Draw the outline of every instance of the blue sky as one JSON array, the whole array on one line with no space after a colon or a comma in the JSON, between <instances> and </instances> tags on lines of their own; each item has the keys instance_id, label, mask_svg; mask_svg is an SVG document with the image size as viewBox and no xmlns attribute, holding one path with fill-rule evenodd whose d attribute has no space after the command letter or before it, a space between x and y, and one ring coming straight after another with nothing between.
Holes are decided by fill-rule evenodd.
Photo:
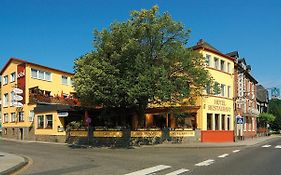
<instances>
[{"instance_id":1,"label":"blue sky","mask_svg":"<svg viewBox=\"0 0 281 175\"><path fill-rule=\"evenodd\" d=\"M129 19L129 12L133 10L139 10L143 8L150 8L156 3L159 7L161 12L168 11L174 19L182 22L186 28L192 29L189 45L193 45L201 38L203 38L222 52L225 53L235 50L239 51L241 57L245 57L247 61L252 67L252 74L257 80L267 88L276 87L281 87L281 78L280 74L281 56L281 1L277 0L262 1L242 0L229 1L225 0L203 0L199 1L177 0L163 0L161 1L149 0L134 1L130 0L32 0L0 0L0 67L2 67L10 57L14 57L23 59L40 64L72 72L74 59L93 49L92 42L93 37L92 32L94 28L100 30L107 27L114 21L123 21Z\"/></svg>"}]
</instances>

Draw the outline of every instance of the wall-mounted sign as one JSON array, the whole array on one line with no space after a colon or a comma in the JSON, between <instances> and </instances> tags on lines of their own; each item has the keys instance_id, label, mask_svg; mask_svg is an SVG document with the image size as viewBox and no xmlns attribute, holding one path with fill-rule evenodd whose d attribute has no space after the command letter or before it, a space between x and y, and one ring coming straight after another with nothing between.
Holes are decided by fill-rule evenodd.
<instances>
[{"instance_id":1,"label":"wall-mounted sign","mask_svg":"<svg viewBox=\"0 0 281 175\"><path fill-rule=\"evenodd\" d=\"M208 110L213 111L218 111L227 112L231 112L232 108L231 107L227 107L226 104L225 100L214 100L214 104L212 105L208 105Z\"/></svg>"},{"instance_id":2,"label":"wall-mounted sign","mask_svg":"<svg viewBox=\"0 0 281 175\"><path fill-rule=\"evenodd\" d=\"M16 94L22 94L23 92L23 90L18 88L14 88L12 91Z\"/></svg>"},{"instance_id":3,"label":"wall-mounted sign","mask_svg":"<svg viewBox=\"0 0 281 175\"><path fill-rule=\"evenodd\" d=\"M25 71L22 71L18 73L17 78L20 78L25 76Z\"/></svg>"},{"instance_id":4,"label":"wall-mounted sign","mask_svg":"<svg viewBox=\"0 0 281 175\"><path fill-rule=\"evenodd\" d=\"M20 102L14 102L11 104L15 107L23 107L23 104Z\"/></svg>"},{"instance_id":5,"label":"wall-mounted sign","mask_svg":"<svg viewBox=\"0 0 281 175\"><path fill-rule=\"evenodd\" d=\"M23 97L19 95L15 95L14 98L15 101L19 101L23 100Z\"/></svg>"},{"instance_id":6,"label":"wall-mounted sign","mask_svg":"<svg viewBox=\"0 0 281 175\"><path fill-rule=\"evenodd\" d=\"M58 117L66 117L70 114L68 112L58 112Z\"/></svg>"}]
</instances>

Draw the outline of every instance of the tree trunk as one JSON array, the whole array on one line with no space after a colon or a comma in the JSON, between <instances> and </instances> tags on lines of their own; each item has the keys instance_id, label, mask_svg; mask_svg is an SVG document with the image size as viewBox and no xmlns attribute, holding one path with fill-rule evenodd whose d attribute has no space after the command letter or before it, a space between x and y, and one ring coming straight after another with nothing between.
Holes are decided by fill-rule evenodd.
<instances>
[{"instance_id":1,"label":"tree trunk","mask_svg":"<svg viewBox=\"0 0 281 175\"><path fill-rule=\"evenodd\" d=\"M147 107L148 103L147 100L143 100L141 101L140 101L137 109L138 119L139 123L138 121L138 127L140 128L144 128L145 124L145 119L144 121L145 117L145 111Z\"/></svg>"}]
</instances>

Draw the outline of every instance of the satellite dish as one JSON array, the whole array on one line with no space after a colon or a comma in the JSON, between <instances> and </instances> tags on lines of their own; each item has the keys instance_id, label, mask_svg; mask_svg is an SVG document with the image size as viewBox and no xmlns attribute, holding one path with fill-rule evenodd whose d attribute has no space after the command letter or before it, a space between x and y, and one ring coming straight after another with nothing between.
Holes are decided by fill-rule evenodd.
<instances>
[{"instance_id":1,"label":"satellite dish","mask_svg":"<svg viewBox=\"0 0 281 175\"><path fill-rule=\"evenodd\" d=\"M15 95L14 98L15 101L19 101L23 100L23 97L18 95Z\"/></svg>"},{"instance_id":2,"label":"satellite dish","mask_svg":"<svg viewBox=\"0 0 281 175\"><path fill-rule=\"evenodd\" d=\"M20 102L14 102L11 104L15 107L23 107L23 104Z\"/></svg>"},{"instance_id":3,"label":"satellite dish","mask_svg":"<svg viewBox=\"0 0 281 175\"><path fill-rule=\"evenodd\" d=\"M23 90L18 88L14 88L12 91L17 94L22 94L23 92Z\"/></svg>"}]
</instances>

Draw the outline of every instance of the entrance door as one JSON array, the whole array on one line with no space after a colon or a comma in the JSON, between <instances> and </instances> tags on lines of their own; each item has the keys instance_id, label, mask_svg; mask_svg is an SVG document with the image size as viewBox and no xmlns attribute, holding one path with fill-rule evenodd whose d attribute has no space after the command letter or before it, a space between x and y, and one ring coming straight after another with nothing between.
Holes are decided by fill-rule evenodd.
<instances>
[{"instance_id":1,"label":"entrance door","mask_svg":"<svg viewBox=\"0 0 281 175\"><path fill-rule=\"evenodd\" d=\"M20 135L19 133L20 137L20 140L23 140L23 136L24 132L23 134L23 128L20 128Z\"/></svg>"}]
</instances>

